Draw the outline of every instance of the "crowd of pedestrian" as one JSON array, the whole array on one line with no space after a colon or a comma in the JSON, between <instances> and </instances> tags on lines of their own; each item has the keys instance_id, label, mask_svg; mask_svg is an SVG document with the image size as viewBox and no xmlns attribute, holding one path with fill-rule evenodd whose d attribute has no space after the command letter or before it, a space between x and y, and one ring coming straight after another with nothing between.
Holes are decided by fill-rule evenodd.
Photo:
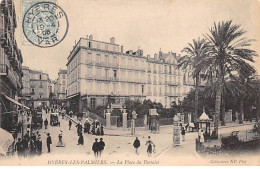
<instances>
[{"instance_id":1,"label":"crowd of pedestrian","mask_svg":"<svg viewBox=\"0 0 260 169\"><path fill-rule=\"evenodd\" d=\"M41 136L38 131L36 133L32 133L31 137L30 135L30 131L26 131L28 132L23 136L23 139L19 138L15 145L15 152L16 150L19 158L23 157L27 157L29 156L31 157L37 155L41 155L42 151L42 141Z\"/></svg>"}]
</instances>

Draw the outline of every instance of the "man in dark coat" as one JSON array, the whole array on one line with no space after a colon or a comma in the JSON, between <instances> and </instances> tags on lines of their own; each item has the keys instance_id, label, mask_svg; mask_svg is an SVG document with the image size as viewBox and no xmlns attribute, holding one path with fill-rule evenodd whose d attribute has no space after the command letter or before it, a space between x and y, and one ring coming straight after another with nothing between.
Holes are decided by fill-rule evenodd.
<instances>
[{"instance_id":1,"label":"man in dark coat","mask_svg":"<svg viewBox=\"0 0 260 169\"><path fill-rule=\"evenodd\" d=\"M92 146L92 149L94 153L95 157L98 157L99 147L99 143L97 142L98 140L96 137L95 141Z\"/></svg>"},{"instance_id":2,"label":"man in dark coat","mask_svg":"<svg viewBox=\"0 0 260 169\"><path fill-rule=\"evenodd\" d=\"M136 154L139 155L138 150L138 149L140 146L140 142L137 136L136 139L133 144L133 146L134 146L136 150Z\"/></svg>"},{"instance_id":3,"label":"man in dark coat","mask_svg":"<svg viewBox=\"0 0 260 169\"><path fill-rule=\"evenodd\" d=\"M17 151L18 155L19 158L23 156L23 144L20 137L19 139L18 137L18 141L15 145L15 150Z\"/></svg>"},{"instance_id":4,"label":"man in dark coat","mask_svg":"<svg viewBox=\"0 0 260 169\"><path fill-rule=\"evenodd\" d=\"M52 144L52 142L51 138L50 133L47 133L47 137L46 141L48 150L48 153L50 153L50 144Z\"/></svg>"},{"instance_id":5,"label":"man in dark coat","mask_svg":"<svg viewBox=\"0 0 260 169\"><path fill-rule=\"evenodd\" d=\"M71 130L72 122L71 118L69 121L69 130Z\"/></svg>"},{"instance_id":6,"label":"man in dark coat","mask_svg":"<svg viewBox=\"0 0 260 169\"><path fill-rule=\"evenodd\" d=\"M45 128L46 130L47 128L48 122L47 117L44 122Z\"/></svg>"},{"instance_id":7,"label":"man in dark coat","mask_svg":"<svg viewBox=\"0 0 260 169\"><path fill-rule=\"evenodd\" d=\"M99 145L99 156L101 157L102 154L105 146L105 141L104 143L103 138L100 138Z\"/></svg>"},{"instance_id":8,"label":"man in dark coat","mask_svg":"<svg viewBox=\"0 0 260 169\"><path fill-rule=\"evenodd\" d=\"M100 134L103 135L104 135L104 127L102 123L100 129Z\"/></svg>"}]
</instances>

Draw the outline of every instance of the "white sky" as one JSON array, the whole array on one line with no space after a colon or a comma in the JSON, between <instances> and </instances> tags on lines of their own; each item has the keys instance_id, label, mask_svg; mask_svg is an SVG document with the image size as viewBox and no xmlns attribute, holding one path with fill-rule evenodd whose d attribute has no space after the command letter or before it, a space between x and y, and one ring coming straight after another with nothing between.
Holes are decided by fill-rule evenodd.
<instances>
[{"instance_id":1,"label":"white sky","mask_svg":"<svg viewBox=\"0 0 260 169\"><path fill-rule=\"evenodd\" d=\"M120 45L124 45L124 51L132 49L137 51L138 45L143 50L145 55L150 54L152 55L161 48L163 52L173 51L178 53L193 39L208 33L208 29L213 25L214 21L232 20L237 24L241 24L242 28L248 31L247 38L253 38L259 40L251 47L256 50L260 48L259 37L260 23L256 23L259 19L260 1L256 0L161 0L132 0L58 0L58 5L66 12L69 22L69 30L67 36L61 43L54 47L48 48L41 48L31 45L25 45L21 44L22 30L21 0L15 0L16 14L18 18L18 27L16 30L16 37L19 49L20 47L24 60L23 66L28 66L33 69L41 70L48 73L51 79L55 79L60 68L65 69L68 55L74 44L81 37L92 34L96 40L109 42L109 38L113 36L116 38L116 43ZM254 65L260 72L260 56L257 60L258 66Z\"/></svg>"}]
</instances>

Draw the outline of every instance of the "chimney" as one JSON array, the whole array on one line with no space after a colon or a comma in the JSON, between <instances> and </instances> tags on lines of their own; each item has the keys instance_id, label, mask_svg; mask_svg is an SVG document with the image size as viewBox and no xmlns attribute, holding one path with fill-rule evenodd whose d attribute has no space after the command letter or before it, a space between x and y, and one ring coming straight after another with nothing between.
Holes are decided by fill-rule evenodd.
<instances>
[{"instance_id":1,"label":"chimney","mask_svg":"<svg viewBox=\"0 0 260 169\"><path fill-rule=\"evenodd\" d=\"M158 60L158 54L156 52L154 55L154 59L157 60Z\"/></svg>"},{"instance_id":2,"label":"chimney","mask_svg":"<svg viewBox=\"0 0 260 169\"><path fill-rule=\"evenodd\" d=\"M110 43L113 44L115 44L115 38L113 37L110 38Z\"/></svg>"},{"instance_id":3,"label":"chimney","mask_svg":"<svg viewBox=\"0 0 260 169\"><path fill-rule=\"evenodd\" d=\"M121 49L121 53L124 53L124 48L122 44Z\"/></svg>"},{"instance_id":4,"label":"chimney","mask_svg":"<svg viewBox=\"0 0 260 169\"><path fill-rule=\"evenodd\" d=\"M150 59L150 55L148 53L147 58Z\"/></svg>"},{"instance_id":5,"label":"chimney","mask_svg":"<svg viewBox=\"0 0 260 169\"><path fill-rule=\"evenodd\" d=\"M93 35L90 35L89 38L89 40L93 40Z\"/></svg>"}]
</instances>

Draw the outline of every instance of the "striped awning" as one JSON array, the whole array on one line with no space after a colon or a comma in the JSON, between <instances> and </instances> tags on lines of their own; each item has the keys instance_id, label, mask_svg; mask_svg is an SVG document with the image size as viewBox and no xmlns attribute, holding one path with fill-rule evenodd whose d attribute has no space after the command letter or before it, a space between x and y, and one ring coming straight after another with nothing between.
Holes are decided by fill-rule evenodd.
<instances>
[{"instance_id":1,"label":"striped awning","mask_svg":"<svg viewBox=\"0 0 260 169\"><path fill-rule=\"evenodd\" d=\"M6 95L4 95L6 99L7 99L17 105L23 107L27 109L31 109L30 108L20 103L16 100Z\"/></svg>"}]
</instances>

